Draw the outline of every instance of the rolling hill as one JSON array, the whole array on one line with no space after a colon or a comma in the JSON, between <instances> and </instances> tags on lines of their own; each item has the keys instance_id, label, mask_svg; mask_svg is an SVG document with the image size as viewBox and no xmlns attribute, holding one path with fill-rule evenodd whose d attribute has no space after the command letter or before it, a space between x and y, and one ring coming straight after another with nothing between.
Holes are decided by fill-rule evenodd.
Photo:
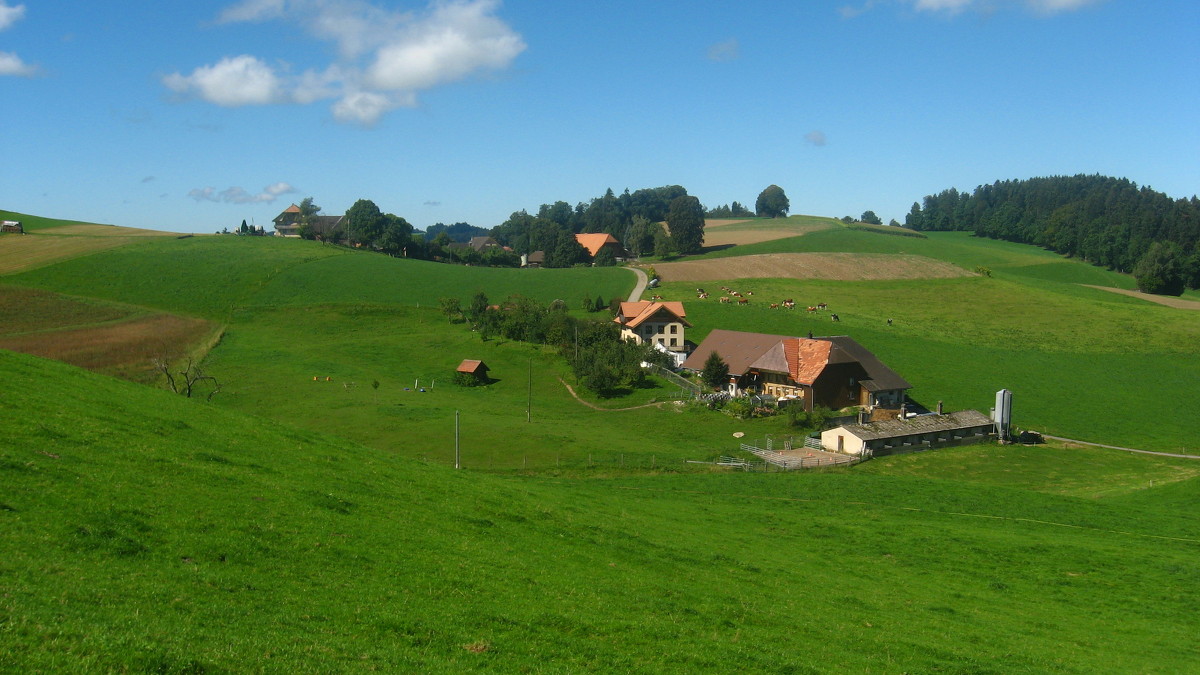
<instances>
[{"instance_id":1,"label":"rolling hill","mask_svg":"<svg viewBox=\"0 0 1200 675\"><path fill-rule=\"evenodd\" d=\"M730 474L683 462L736 452L734 434L793 434L780 417L744 420L668 401L676 391L661 381L592 410L567 394L563 361L546 347L481 338L436 309L439 298L524 293L543 301L627 295L634 275L620 269L494 270L409 261L291 239L201 237L141 241L0 277L0 310L22 336L162 315L219 325L223 335L202 363L224 386L210 404L23 354L0 352L0 551L0 671L179 672L302 671L501 672L1184 672L1195 662L1200 461L1057 447L979 446L872 460L851 469L799 474ZM966 272L956 278L852 281L736 276L723 282L755 293L748 308L693 301L695 282L665 280L661 294L686 301L696 342L713 327L797 334L835 330L856 337L914 383L920 400L983 408L1000 385L1016 391L1018 424L1138 447L1196 449L1189 418L1172 412L1196 408L1197 314L1082 286L1122 286L1121 277L1035 249L945 232L914 240L830 227L772 240L754 223L754 242L713 252L901 255L951 263ZM462 358L483 358L498 381L481 389L449 386L446 380ZM825 300L841 317L769 309L769 301L790 296L802 304ZM466 471L452 470L456 436Z\"/></svg>"}]
</instances>

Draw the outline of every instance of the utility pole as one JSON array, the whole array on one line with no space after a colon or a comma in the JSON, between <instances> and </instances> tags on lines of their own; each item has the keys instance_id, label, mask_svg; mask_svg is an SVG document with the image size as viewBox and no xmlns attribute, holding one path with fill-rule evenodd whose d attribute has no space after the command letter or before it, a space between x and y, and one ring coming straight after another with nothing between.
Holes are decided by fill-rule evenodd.
<instances>
[{"instance_id":1,"label":"utility pole","mask_svg":"<svg viewBox=\"0 0 1200 675\"><path fill-rule=\"evenodd\" d=\"M455 418L455 469L460 469L460 457L459 434L459 411L456 409Z\"/></svg>"},{"instance_id":2,"label":"utility pole","mask_svg":"<svg viewBox=\"0 0 1200 675\"><path fill-rule=\"evenodd\" d=\"M528 387L527 402L527 423L531 422L531 411L532 389L532 356L529 360Z\"/></svg>"}]
</instances>

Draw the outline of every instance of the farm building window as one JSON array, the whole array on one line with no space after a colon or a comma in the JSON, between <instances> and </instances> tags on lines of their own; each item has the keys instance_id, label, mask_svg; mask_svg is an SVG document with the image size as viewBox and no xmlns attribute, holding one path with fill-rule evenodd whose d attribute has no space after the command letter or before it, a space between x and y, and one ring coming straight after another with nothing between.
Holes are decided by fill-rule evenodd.
<instances>
[{"instance_id":1,"label":"farm building window","mask_svg":"<svg viewBox=\"0 0 1200 675\"><path fill-rule=\"evenodd\" d=\"M678 325L676 324L671 324L670 329L670 333L675 334L679 333L678 332Z\"/></svg>"}]
</instances>

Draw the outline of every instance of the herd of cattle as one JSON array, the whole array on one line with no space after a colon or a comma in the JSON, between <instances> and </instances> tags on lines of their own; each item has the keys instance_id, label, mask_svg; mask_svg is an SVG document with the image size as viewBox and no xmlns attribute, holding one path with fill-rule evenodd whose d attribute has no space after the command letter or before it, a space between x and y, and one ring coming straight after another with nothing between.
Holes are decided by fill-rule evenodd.
<instances>
[{"instance_id":1,"label":"herd of cattle","mask_svg":"<svg viewBox=\"0 0 1200 675\"><path fill-rule=\"evenodd\" d=\"M725 295L719 296L719 302L725 304L749 305L750 301L749 296L753 296L752 290L745 293L721 285L720 289ZM786 309L795 309L796 305L794 299L788 298L776 303L769 303L769 309L781 308ZM820 310L825 310L829 307L823 302L806 308L808 312L816 312ZM709 299L709 294L704 288L695 288L698 299ZM654 295L652 300L662 300L662 296Z\"/></svg>"}]
</instances>

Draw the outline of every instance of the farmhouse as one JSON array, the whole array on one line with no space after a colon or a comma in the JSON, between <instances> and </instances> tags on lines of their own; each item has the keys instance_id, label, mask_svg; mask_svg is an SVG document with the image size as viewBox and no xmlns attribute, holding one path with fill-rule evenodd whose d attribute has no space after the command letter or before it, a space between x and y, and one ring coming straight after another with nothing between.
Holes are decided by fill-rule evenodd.
<instances>
[{"instance_id":1,"label":"farmhouse","mask_svg":"<svg viewBox=\"0 0 1200 675\"><path fill-rule=\"evenodd\" d=\"M467 245L472 249L478 252L482 252L485 248L499 248L500 244L493 238L489 236L478 236L471 238Z\"/></svg>"},{"instance_id":2,"label":"farmhouse","mask_svg":"<svg viewBox=\"0 0 1200 675\"><path fill-rule=\"evenodd\" d=\"M880 361L877 357L848 336L805 338L714 329L683 364L683 368L699 372L711 354L717 352L729 368L729 382L725 390L732 396L756 393L774 397L781 402L797 401L808 411L819 405L835 410L854 405L866 407L873 415L882 416L901 407L910 384Z\"/></svg>"},{"instance_id":3,"label":"farmhouse","mask_svg":"<svg viewBox=\"0 0 1200 675\"><path fill-rule=\"evenodd\" d=\"M622 257L624 252L620 243L617 239L610 234L604 233L594 233L590 234L575 234L575 239L588 253L593 260L600 251L606 249L610 250L615 258Z\"/></svg>"},{"instance_id":4,"label":"farmhouse","mask_svg":"<svg viewBox=\"0 0 1200 675\"><path fill-rule=\"evenodd\" d=\"M300 237L300 210L297 204L293 204L273 219L276 235L287 237ZM344 219L344 215L334 216L318 216L310 216L309 223L314 235L325 235L337 228Z\"/></svg>"},{"instance_id":5,"label":"farmhouse","mask_svg":"<svg viewBox=\"0 0 1200 675\"><path fill-rule=\"evenodd\" d=\"M683 303L674 301L663 302L649 301L622 302L614 321L621 326L621 339L630 339L639 344L651 343L673 352L682 352L686 350L685 329L692 326L686 319Z\"/></svg>"},{"instance_id":6,"label":"farmhouse","mask_svg":"<svg viewBox=\"0 0 1200 675\"><path fill-rule=\"evenodd\" d=\"M0 233L24 234L23 225L18 221L12 221L6 220L4 221L0 221Z\"/></svg>"},{"instance_id":7,"label":"farmhouse","mask_svg":"<svg viewBox=\"0 0 1200 675\"><path fill-rule=\"evenodd\" d=\"M822 448L826 451L857 455L879 456L937 447L972 443L989 439L994 432L995 424L988 416L973 409L946 414L931 414L902 419L889 419L858 424L850 424L823 431L821 435Z\"/></svg>"}]
</instances>

